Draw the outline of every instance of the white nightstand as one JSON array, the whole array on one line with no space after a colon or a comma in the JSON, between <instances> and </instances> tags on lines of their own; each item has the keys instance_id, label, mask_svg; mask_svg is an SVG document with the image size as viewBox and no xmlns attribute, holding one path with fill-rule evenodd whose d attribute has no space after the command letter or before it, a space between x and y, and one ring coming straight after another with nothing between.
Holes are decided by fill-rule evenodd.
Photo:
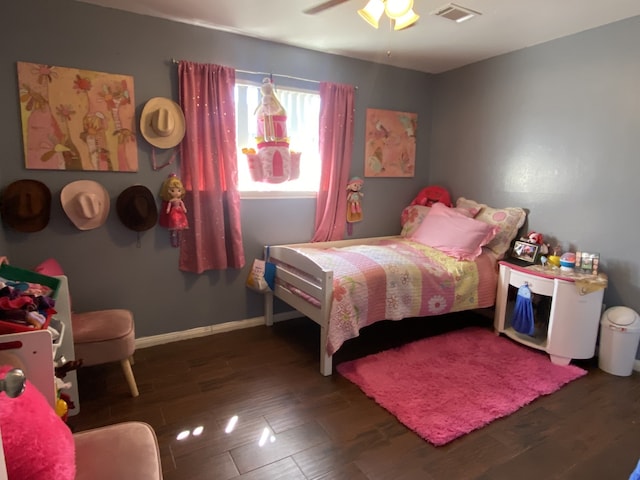
<instances>
[{"instance_id":1,"label":"white nightstand","mask_svg":"<svg viewBox=\"0 0 640 480\"><path fill-rule=\"evenodd\" d=\"M594 356L601 312L604 287L588 293L588 289L581 289L570 276L558 276L515 265L501 260L495 310L494 327L497 334L501 333L524 345L548 352L553 363L566 366L572 359L587 359ZM511 319L518 288L526 283L535 295L534 305L536 329L533 336L522 334L511 328Z\"/></svg>"}]
</instances>

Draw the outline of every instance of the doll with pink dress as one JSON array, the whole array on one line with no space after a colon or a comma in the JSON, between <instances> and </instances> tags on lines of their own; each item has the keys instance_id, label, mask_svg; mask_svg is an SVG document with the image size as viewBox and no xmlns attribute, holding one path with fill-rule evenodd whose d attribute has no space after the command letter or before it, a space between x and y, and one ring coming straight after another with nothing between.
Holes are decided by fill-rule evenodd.
<instances>
[{"instance_id":1,"label":"doll with pink dress","mask_svg":"<svg viewBox=\"0 0 640 480\"><path fill-rule=\"evenodd\" d=\"M159 196L163 199L159 220L159 224L163 227L169 229L172 247L178 247L180 242L180 235L181 231L189 228L188 220L186 215L187 211L183 198L185 194L185 190L181 180L177 177L175 173L171 173L163 183Z\"/></svg>"}]
</instances>

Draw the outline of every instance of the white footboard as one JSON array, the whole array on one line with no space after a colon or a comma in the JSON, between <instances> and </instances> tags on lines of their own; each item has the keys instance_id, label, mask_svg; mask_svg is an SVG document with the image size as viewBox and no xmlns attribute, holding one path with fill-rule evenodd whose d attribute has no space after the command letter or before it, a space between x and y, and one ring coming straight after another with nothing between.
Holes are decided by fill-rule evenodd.
<instances>
[{"instance_id":1,"label":"white footboard","mask_svg":"<svg viewBox=\"0 0 640 480\"><path fill-rule=\"evenodd\" d=\"M274 296L280 299L319 325L321 330L320 347L320 370L323 375L327 376L332 374L332 356L327 355L326 351L329 323L333 293L333 272L324 269L299 250L299 248L326 248L373 243L389 237L376 237L372 238L344 240L340 241L297 244L265 247L265 258L276 264L276 283L274 292L265 295L265 320L267 325L273 325L273 300Z\"/></svg>"},{"instance_id":2,"label":"white footboard","mask_svg":"<svg viewBox=\"0 0 640 480\"><path fill-rule=\"evenodd\" d=\"M267 326L273 324L273 296L277 297L304 315L317 323L321 329L321 348L320 369L322 374L326 376L332 374L332 357L326 354L326 345L333 284L333 272L324 270L304 255L290 247L282 246L271 246L269 250L269 261L276 263L276 282L274 291L265 296L265 318Z\"/></svg>"}]
</instances>

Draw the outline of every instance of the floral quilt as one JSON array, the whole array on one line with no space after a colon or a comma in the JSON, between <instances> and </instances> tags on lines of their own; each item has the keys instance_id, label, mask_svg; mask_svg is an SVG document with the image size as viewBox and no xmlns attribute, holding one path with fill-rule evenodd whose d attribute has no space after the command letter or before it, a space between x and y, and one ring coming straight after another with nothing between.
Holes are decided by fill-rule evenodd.
<instances>
[{"instance_id":1,"label":"floral quilt","mask_svg":"<svg viewBox=\"0 0 640 480\"><path fill-rule=\"evenodd\" d=\"M437 250L407 239L401 238L392 240L383 240L375 244L326 249L304 248L297 249L321 266L334 272L333 297L328 334L327 353L332 356L346 340L358 336L360 329L380 320L398 320L410 317L430 316L490 306L494 303L497 278L495 256L486 252L474 261L458 261ZM492 282L487 288L482 288L483 282Z\"/></svg>"}]
</instances>

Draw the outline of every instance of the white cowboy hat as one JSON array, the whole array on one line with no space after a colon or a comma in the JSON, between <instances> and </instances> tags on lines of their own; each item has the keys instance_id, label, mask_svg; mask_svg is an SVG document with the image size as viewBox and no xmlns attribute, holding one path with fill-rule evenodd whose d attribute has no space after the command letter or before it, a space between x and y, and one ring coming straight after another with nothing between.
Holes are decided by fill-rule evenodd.
<instances>
[{"instance_id":1,"label":"white cowboy hat","mask_svg":"<svg viewBox=\"0 0 640 480\"><path fill-rule=\"evenodd\" d=\"M143 136L151 145L165 149L174 147L182 141L185 133L185 119L182 110L178 104L169 99L161 97L154 97L147 101L142 111L140 119L140 131Z\"/></svg>"},{"instance_id":2,"label":"white cowboy hat","mask_svg":"<svg viewBox=\"0 0 640 480\"><path fill-rule=\"evenodd\" d=\"M97 182L89 180L79 180L67 184L61 191L61 202L63 209L68 217L79 230L88 230L97 228L104 224L108 216L110 205L110 200L108 192L102 185Z\"/></svg>"}]
</instances>

